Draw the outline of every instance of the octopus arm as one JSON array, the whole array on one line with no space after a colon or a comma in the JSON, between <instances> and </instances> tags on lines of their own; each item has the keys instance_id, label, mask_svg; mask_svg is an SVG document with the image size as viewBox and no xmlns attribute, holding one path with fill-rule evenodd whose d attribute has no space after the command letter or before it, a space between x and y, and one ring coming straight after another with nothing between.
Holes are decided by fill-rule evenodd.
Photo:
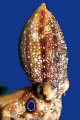
<instances>
[{"instance_id":1,"label":"octopus arm","mask_svg":"<svg viewBox=\"0 0 80 120\"><path fill-rule=\"evenodd\" d=\"M32 87L30 86L26 87L25 87L21 89L20 89L9 94L2 97L0 97L0 104L1 108L7 105L8 104L18 100L19 99L24 95L26 94L26 92L30 91Z\"/></svg>"}]
</instances>

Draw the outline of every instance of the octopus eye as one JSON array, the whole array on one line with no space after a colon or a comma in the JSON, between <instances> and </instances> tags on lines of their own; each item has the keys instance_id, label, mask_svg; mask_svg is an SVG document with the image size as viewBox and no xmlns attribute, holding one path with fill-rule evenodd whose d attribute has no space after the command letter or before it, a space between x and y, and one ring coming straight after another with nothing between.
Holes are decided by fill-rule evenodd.
<instances>
[{"instance_id":1,"label":"octopus eye","mask_svg":"<svg viewBox=\"0 0 80 120\"><path fill-rule=\"evenodd\" d=\"M31 112L35 111L36 107L35 101L32 99L30 99L27 103L26 107L29 112Z\"/></svg>"}]
</instances>

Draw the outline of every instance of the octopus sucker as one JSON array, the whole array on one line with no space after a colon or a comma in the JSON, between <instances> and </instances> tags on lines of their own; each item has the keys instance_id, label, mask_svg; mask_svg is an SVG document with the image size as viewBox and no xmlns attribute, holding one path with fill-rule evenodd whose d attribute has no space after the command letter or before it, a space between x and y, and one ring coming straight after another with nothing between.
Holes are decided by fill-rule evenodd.
<instances>
[{"instance_id":1,"label":"octopus sucker","mask_svg":"<svg viewBox=\"0 0 80 120\"><path fill-rule=\"evenodd\" d=\"M45 3L42 3L41 6L34 11L26 22L22 29L19 39L18 50L20 63L29 81L31 82L32 86L29 86L16 91L9 94L0 98L0 119L3 120L53 120L59 120L60 114L61 116L62 102L62 94L65 94L69 87L69 82L67 74L67 66L68 60L67 53L67 49L63 34L57 21L50 11L47 10Z\"/></svg>"}]
</instances>

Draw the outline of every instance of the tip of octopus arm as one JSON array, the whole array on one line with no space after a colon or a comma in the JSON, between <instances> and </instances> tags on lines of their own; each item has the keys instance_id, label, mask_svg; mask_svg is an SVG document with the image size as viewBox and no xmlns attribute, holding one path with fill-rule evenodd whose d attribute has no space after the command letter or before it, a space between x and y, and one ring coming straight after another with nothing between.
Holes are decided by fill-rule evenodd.
<instances>
[{"instance_id":1,"label":"tip of octopus arm","mask_svg":"<svg viewBox=\"0 0 80 120\"><path fill-rule=\"evenodd\" d=\"M1 120L1 105L0 107L0 120Z\"/></svg>"}]
</instances>

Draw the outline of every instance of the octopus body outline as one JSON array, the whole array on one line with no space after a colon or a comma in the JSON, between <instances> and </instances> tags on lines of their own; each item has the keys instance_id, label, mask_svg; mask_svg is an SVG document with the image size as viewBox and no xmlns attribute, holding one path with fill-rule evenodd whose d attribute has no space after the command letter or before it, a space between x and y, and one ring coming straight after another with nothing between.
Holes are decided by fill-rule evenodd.
<instances>
[{"instance_id":1,"label":"octopus body outline","mask_svg":"<svg viewBox=\"0 0 80 120\"><path fill-rule=\"evenodd\" d=\"M9 94L0 98L0 119L3 120L52 120L58 120L61 114L62 104L61 98L63 93L65 93L69 87L69 82L67 76L67 64L68 60L67 55L67 48L65 43L64 38L59 25L55 18L46 8L46 7L45 3L42 3L40 7L36 9L27 21L24 26L22 30L20 35L18 49L19 53L19 57L21 65L26 74L28 79L32 84L32 86L29 86L16 91Z\"/></svg>"}]
</instances>

